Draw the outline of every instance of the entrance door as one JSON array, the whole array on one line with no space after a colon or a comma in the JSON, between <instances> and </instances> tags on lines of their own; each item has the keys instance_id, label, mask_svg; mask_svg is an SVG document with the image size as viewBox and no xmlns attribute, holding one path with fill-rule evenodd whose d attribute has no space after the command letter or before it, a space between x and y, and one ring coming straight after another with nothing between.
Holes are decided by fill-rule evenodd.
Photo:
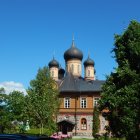
<instances>
[{"instance_id":1,"label":"entrance door","mask_svg":"<svg viewBox=\"0 0 140 140\"><path fill-rule=\"evenodd\" d=\"M63 124L62 127L62 132L63 134L67 134L68 128L69 127L65 124Z\"/></svg>"},{"instance_id":2,"label":"entrance door","mask_svg":"<svg viewBox=\"0 0 140 140\"><path fill-rule=\"evenodd\" d=\"M74 124L72 122L65 120L64 120L58 123L58 125L59 131L63 133L63 134L67 134L68 132L72 132L73 128L74 128Z\"/></svg>"}]
</instances>

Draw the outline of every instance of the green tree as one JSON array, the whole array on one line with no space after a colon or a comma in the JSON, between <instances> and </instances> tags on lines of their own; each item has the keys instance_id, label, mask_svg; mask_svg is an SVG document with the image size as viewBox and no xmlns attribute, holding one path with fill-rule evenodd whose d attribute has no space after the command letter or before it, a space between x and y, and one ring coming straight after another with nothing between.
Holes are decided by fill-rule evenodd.
<instances>
[{"instance_id":1,"label":"green tree","mask_svg":"<svg viewBox=\"0 0 140 140\"><path fill-rule=\"evenodd\" d=\"M113 72L108 76L106 81L102 88L103 90L102 97L100 103L100 110L107 109L109 113L106 113L107 120L109 121L109 125L110 129L114 135L120 137L124 136L129 140L136 140L140 139L140 23L139 23L135 21L131 21L126 31L121 35L116 35L115 38L115 47L113 50L114 54L115 52L115 57L117 64L118 62L118 66L115 70L115 72Z\"/></svg>"},{"instance_id":2,"label":"green tree","mask_svg":"<svg viewBox=\"0 0 140 140\"><path fill-rule=\"evenodd\" d=\"M37 124L39 123L40 130L40 134L43 134L43 129L44 127L48 128L49 131L54 131L55 127L54 123L56 115L56 114L58 111L59 104L58 93L59 93L58 91L56 82L51 78L49 70L47 67L43 67L42 69L39 69L37 75L35 79L30 82L30 86L27 92L28 94L28 110L30 114L30 116L36 123Z\"/></svg>"},{"instance_id":3,"label":"green tree","mask_svg":"<svg viewBox=\"0 0 140 140\"><path fill-rule=\"evenodd\" d=\"M5 93L4 88L0 89L0 125L2 129L1 129L2 131L1 132L5 130L5 132L9 132L13 131L16 132L16 131L15 127L17 126L12 125L12 122L16 120L17 121L26 121L27 119L26 106L25 97L23 93L18 91L14 91L9 94L10 95L6 94Z\"/></svg>"},{"instance_id":4,"label":"green tree","mask_svg":"<svg viewBox=\"0 0 140 140\"><path fill-rule=\"evenodd\" d=\"M8 113L6 109L6 105L5 102L7 94L6 96L4 88L0 88L0 133L4 133L5 128L7 127L9 123L7 122L9 122L7 116Z\"/></svg>"},{"instance_id":5,"label":"green tree","mask_svg":"<svg viewBox=\"0 0 140 140\"><path fill-rule=\"evenodd\" d=\"M6 103L7 104L7 108L10 114L10 117L11 121L17 120L18 121L26 121L27 118L26 113L26 105L25 96L22 92L18 91L15 91L11 92L8 96Z\"/></svg>"},{"instance_id":6,"label":"green tree","mask_svg":"<svg viewBox=\"0 0 140 140\"><path fill-rule=\"evenodd\" d=\"M98 136L95 134L99 133L100 123L99 115L100 113L97 106L95 106L93 114L93 137L94 137Z\"/></svg>"},{"instance_id":7,"label":"green tree","mask_svg":"<svg viewBox=\"0 0 140 140\"><path fill-rule=\"evenodd\" d=\"M0 88L0 106L1 106L5 105L3 103L5 100L5 95L6 97L4 88Z\"/></svg>"},{"instance_id":8,"label":"green tree","mask_svg":"<svg viewBox=\"0 0 140 140\"><path fill-rule=\"evenodd\" d=\"M27 109L27 102L25 100L25 96L22 92L18 91L14 91L12 92L8 95L7 96L5 103L6 105L6 109L8 113L7 114L7 118L8 116L10 126L9 126L8 130L9 132L13 132L15 133L20 132L19 126L20 128L19 122L23 122L25 124L28 118L26 111Z\"/></svg>"}]
</instances>

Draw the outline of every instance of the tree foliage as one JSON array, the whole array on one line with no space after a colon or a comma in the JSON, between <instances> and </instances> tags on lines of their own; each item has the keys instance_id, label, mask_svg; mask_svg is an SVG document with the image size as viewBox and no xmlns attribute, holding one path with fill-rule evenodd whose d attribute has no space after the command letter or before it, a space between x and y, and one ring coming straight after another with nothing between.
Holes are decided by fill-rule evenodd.
<instances>
[{"instance_id":1,"label":"tree foliage","mask_svg":"<svg viewBox=\"0 0 140 140\"><path fill-rule=\"evenodd\" d=\"M50 77L49 69L46 67L43 68L38 70L38 72L36 78L30 82L30 86L27 91L29 93L26 96L22 93L18 91L14 91L9 94L5 94L4 88L0 88L0 129L1 133L3 133L5 128L9 130L4 132L11 132L13 125L12 127L12 122L21 122L25 123L28 119L30 123L31 126L33 124L41 128L41 134L43 133L43 129L45 126L48 130L48 134L55 130L56 128L56 123L55 121L57 112L58 112L59 103L58 94L58 90L56 82ZM17 133L19 131L13 130Z\"/></svg>"},{"instance_id":2,"label":"tree foliage","mask_svg":"<svg viewBox=\"0 0 140 140\"><path fill-rule=\"evenodd\" d=\"M27 92L28 92L27 100L28 104L28 111L30 115L30 119L31 118L36 122L36 126L38 123L41 131L39 132L42 133L43 133L43 128L46 127L51 131L52 130L53 132L54 128L54 121L56 114L58 110L59 103L58 96L58 92L57 85L53 79L51 78L49 70L47 67L43 67L42 69L39 69L37 75L35 79L30 82L30 86Z\"/></svg>"},{"instance_id":3,"label":"tree foliage","mask_svg":"<svg viewBox=\"0 0 140 140\"><path fill-rule=\"evenodd\" d=\"M11 121L17 120L18 121L25 121L27 120L26 109L26 105L25 96L22 92L18 91L14 91L10 93L7 97L6 103L7 107L7 111L8 110L10 114L9 118L10 116Z\"/></svg>"},{"instance_id":4,"label":"tree foliage","mask_svg":"<svg viewBox=\"0 0 140 140\"><path fill-rule=\"evenodd\" d=\"M13 128L15 131L14 125L11 123L14 121L23 121L25 120L25 116L27 116L26 113L25 109L26 107L25 98L23 93L18 91L14 91L9 94L5 94L5 92L3 88L1 89L0 90L0 123L1 133L8 132L8 133L12 131Z\"/></svg>"},{"instance_id":5,"label":"tree foliage","mask_svg":"<svg viewBox=\"0 0 140 140\"><path fill-rule=\"evenodd\" d=\"M118 66L115 70L115 72L113 72L108 76L106 81L102 88L103 90L102 97L100 103L100 110L107 109L109 110L107 114L107 118L109 122L109 125L110 129L114 135L119 137L124 136L128 139L133 140L131 139L136 140L140 139L140 23L136 22L137 21L132 21L129 25L126 31L121 35L116 35L115 38L115 47L113 50L114 54L115 52L115 57L117 64L118 62Z\"/></svg>"},{"instance_id":6,"label":"tree foliage","mask_svg":"<svg viewBox=\"0 0 140 140\"><path fill-rule=\"evenodd\" d=\"M100 113L97 106L95 106L93 116L93 137L96 137L96 134L99 133L100 125L99 113Z\"/></svg>"},{"instance_id":7,"label":"tree foliage","mask_svg":"<svg viewBox=\"0 0 140 140\"><path fill-rule=\"evenodd\" d=\"M4 129L8 126L8 121L9 123L7 115L8 112L7 112L5 103L4 103L6 99L6 96L4 88L0 88L0 133L4 133Z\"/></svg>"}]
</instances>

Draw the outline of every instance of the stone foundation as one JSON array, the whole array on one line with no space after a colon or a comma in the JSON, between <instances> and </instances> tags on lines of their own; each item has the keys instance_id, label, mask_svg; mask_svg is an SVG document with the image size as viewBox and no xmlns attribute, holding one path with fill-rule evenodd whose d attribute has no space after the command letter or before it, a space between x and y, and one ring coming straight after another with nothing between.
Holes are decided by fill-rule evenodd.
<instances>
[{"instance_id":1,"label":"stone foundation","mask_svg":"<svg viewBox=\"0 0 140 140\"><path fill-rule=\"evenodd\" d=\"M83 136L92 137L92 130L93 120L93 116L91 115L77 115L76 118L76 125L73 130L72 133L75 137L75 135L78 136ZM71 121L74 125L75 123L75 116L73 115L65 115L63 114L61 115L62 114L58 115L57 120L57 122L64 120L66 120ZM105 120L101 115L100 118L100 123L101 121L100 127L100 131L98 132L103 133L105 133L105 129L104 128L107 123L107 121L105 121ZM84 118L87 120L87 129L85 130L81 129L81 119Z\"/></svg>"}]
</instances>

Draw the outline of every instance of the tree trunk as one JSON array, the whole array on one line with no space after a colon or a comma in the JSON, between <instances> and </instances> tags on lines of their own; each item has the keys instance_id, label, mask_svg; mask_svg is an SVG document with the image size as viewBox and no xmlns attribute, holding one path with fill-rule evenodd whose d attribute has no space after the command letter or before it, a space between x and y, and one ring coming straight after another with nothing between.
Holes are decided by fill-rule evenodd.
<instances>
[{"instance_id":1,"label":"tree trunk","mask_svg":"<svg viewBox=\"0 0 140 140\"><path fill-rule=\"evenodd\" d=\"M40 135L41 135L45 132L42 130L44 130L43 126L43 122L41 120L40 125Z\"/></svg>"},{"instance_id":2,"label":"tree trunk","mask_svg":"<svg viewBox=\"0 0 140 140\"><path fill-rule=\"evenodd\" d=\"M43 135L44 131L42 130L44 130L43 126L43 122L41 125L42 133Z\"/></svg>"}]
</instances>

